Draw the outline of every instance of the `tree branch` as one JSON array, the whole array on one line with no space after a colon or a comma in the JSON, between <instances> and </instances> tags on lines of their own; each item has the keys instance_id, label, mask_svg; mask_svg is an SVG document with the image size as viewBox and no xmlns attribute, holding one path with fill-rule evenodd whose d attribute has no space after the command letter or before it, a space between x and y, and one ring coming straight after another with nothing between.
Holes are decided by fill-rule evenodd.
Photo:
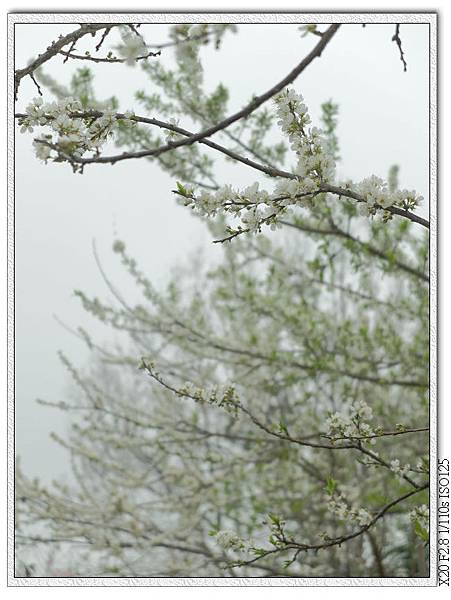
<instances>
[{"instance_id":1,"label":"tree branch","mask_svg":"<svg viewBox=\"0 0 451 600\"><path fill-rule=\"evenodd\" d=\"M316 228L302 225L300 224L281 220L280 222L285 225L306 232L321 235L331 235L347 239L363 247L370 254L391 263L401 270L402 270L429 283L429 277L420 271L398 260L393 260L382 251L368 243L363 241L340 229L334 224L331 229Z\"/></svg>"},{"instance_id":2,"label":"tree branch","mask_svg":"<svg viewBox=\"0 0 451 600\"><path fill-rule=\"evenodd\" d=\"M72 52L67 52L62 50L58 53L66 57L65 61L70 58L75 60L79 60L90 61L96 63L125 63L127 59L112 58L104 57L97 57L89 55L82 55L76 54ZM144 60L150 57L155 57L161 55L161 50L156 52L149 52L145 55L139 56L133 60L138 61Z\"/></svg>"},{"instance_id":3,"label":"tree branch","mask_svg":"<svg viewBox=\"0 0 451 600\"><path fill-rule=\"evenodd\" d=\"M164 146L157 148L134 152L124 152L120 155L104 156L98 156L87 159L70 157L61 153L72 165L79 164L83 166L87 164L109 164L113 165L117 162L138 158L158 157L163 153L184 145L180 142L188 142L198 135L176 125L153 118L138 116L127 116L123 113L116 113L116 119L125 119L144 124L151 125L186 136L186 139L175 142L171 142ZM272 166L264 165L245 157L217 143L207 139L197 139L196 141L224 154L237 161L261 172L271 177L280 177L290 179L299 179L292 173L278 169ZM365 202L365 198L359 194L349 189L339 187L324 183L318 190L314 191L309 195L316 195L320 193L328 193L353 199L359 202ZM429 229L429 222L416 214L407 210L392 206L384 209L393 214L404 217ZM100 111L86 111L84 112L72 112L69 116L76 118L100 118L104 113ZM46 145L59 152L57 147L40 140L35 140ZM26 113L16 113L15 118L22 119L27 117ZM383 209L376 204L375 207ZM246 233L245 229L240 233Z\"/></svg>"},{"instance_id":4,"label":"tree branch","mask_svg":"<svg viewBox=\"0 0 451 600\"><path fill-rule=\"evenodd\" d=\"M411 491L386 504L373 518L368 525L363 526L358 530L350 534L338 537L320 544L304 544L291 540L285 539L285 545L268 551L266 553L248 561L241 561L232 566L239 567L247 566L256 562L267 556L290 550L295 550L295 560L299 553L311 550L317 551L335 546L340 546L344 543L358 537L367 532L392 508L415 494L428 488L430 484L426 484Z\"/></svg>"},{"instance_id":5,"label":"tree branch","mask_svg":"<svg viewBox=\"0 0 451 600\"><path fill-rule=\"evenodd\" d=\"M185 145L190 145L214 134L228 127L235 122L248 116L264 103L278 93L299 76L314 59L321 56L322 52L329 42L340 26L339 24L333 24L324 33L320 40L311 52L284 78L266 92L261 95L256 97L247 105L241 110L228 117L217 124L201 131L184 139L173 142L152 150L145 150L129 154L128 158L138 158L148 156L157 156L163 153ZM80 164L88 164L94 162L108 162L113 164L118 161L124 159L122 155L106 157L79 159Z\"/></svg>"},{"instance_id":6,"label":"tree branch","mask_svg":"<svg viewBox=\"0 0 451 600\"><path fill-rule=\"evenodd\" d=\"M16 101L21 80L26 76L30 76L34 80L33 74L35 70L56 55L68 44L73 44L86 35L90 34L94 36L97 31L104 29L110 28L113 26L106 24L82 24L80 28L64 36L61 36L58 40L54 42L41 54L25 68L15 70L14 79L14 92Z\"/></svg>"},{"instance_id":7,"label":"tree branch","mask_svg":"<svg viewBox=\"0 0 451 600\"><path fill-rule=\"evenodd\" d=\"M429 228L429 221L407 210L392 206L385 208L375 205L375 207L388 211L392 214L404 217L423 226L424 227ZM365 202L365 198L359 194L348 189L335 186L328 184L321 185L321 191L331 193L340 196L348 197L356 200L359 202Z\"/></svg>"},{"instance_id":8,"label":"tree branch","mask_svg":"<svg viewBox=\"0 0 451 600\"><path fill-rule=\"evenodd\" d=\"M402 43L401 39L399 35L400 25L396 23L395 33L392 38L392 41L396 42L397 45L399 49L400 55L400 59L403 65L403 69L405 73L407 70L407 64L405 60L404 53L402 47Z\"/></svg>"}]
</instances>

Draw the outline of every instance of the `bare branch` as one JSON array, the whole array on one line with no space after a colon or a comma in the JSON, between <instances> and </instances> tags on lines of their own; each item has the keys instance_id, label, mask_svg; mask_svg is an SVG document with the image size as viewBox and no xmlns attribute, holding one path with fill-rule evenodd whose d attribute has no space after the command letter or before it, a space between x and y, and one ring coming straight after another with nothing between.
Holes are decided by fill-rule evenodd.
<instances>
[{"instance_id":1,"label":"bare branch","mask_svg":"<svg viewBox=\"0 0 451 600\"><path fill-rule=\"evenodd\" d=\"M86 35L90 34L94 36L97 31L107 28L111 28L111 25L101 24L82 24L80 28L64 36L61 36L58 40L54 42L41 54L25 68L16 70L14 76L14 81L15 99L17 100L19 86L22 79L26 76L30 76L34 80L33 75L34 71L60 52L67 44L73 44Z\"/></svg>"},{"instance_id":2,"label":"bare branch","mask_svg":"<svg viewBox=\"0 0 451 600\"><path fill-rule=\"evenodd\" d=\"M106 28L102 35L100 40L98 44L97 44L95 48L96 52L98 52L103 44L106 38L110 32L113 26Z\"/></svg>"},{"instance_id":3,"label":"bare branch","mask_svg":"<svg viewBox=\"0 0 451 600\"><path fill-rule=\"evenodd\" d=\"M399 35L400 25L396 23L395 33L392 38L392 41L396 42L397 45L399 49L400 55L400 60L402 61L404 73L405 72L407 71L407 64L404 57L404 53L402 47L402 43L401 39Z\"/></svg>"}]
</instances>

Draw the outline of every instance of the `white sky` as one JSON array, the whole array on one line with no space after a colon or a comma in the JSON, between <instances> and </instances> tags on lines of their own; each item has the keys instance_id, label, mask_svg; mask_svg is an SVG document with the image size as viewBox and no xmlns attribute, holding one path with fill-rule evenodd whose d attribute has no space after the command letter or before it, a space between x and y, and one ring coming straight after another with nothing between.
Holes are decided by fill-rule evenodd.
<instances>
[{"instance_id":1,"label":"white sky","mask_svg":"<svg viewBox=\"0 0 451 600\"><path fill-rule=\"evenodd\" d=\"M53 314L74 328L80 325L106 339L108 334L84 313L72 290L79 288L105 299L109 296L93 259L91 244L95 237L103 264L119 288L132 299L136 293L110 250L116 231L151 279L160 285L168 279L170 268L198 247L210 258L220 253L199 221L174 202L171 192L175 181L159 170L158 164L145 161L125 161L114 166L91 165L83 176L73 175L68 165L41 165L33 156L30 135L16 135L16 443L25 471L49 479L57 477L67 469L66 454L47 436L52 429L63 434L66 428L64 413L37 405L35 399L62 400L68 379L55 353L60 349L77 365L85 366L88 356L85 346L56 323ZM400 184L428 196L428 104L428 27L424 25L401 25L401 32L408 68L404 74L396 45L391 41L394 25L344 25L320 57L297 80L294 87L303 94L314 121L319 117L321 103L331 98L340 105L340 127L341 175L358 180L373 173L385 177L391 164L400 164ZM295 25L242 25L237 35L227 35L220 52L205 50L206 82L209 89L221 81L231 89L230 113L244 105L252 94L263 92L288 73L318 40L314 37L301 38ZM140 69L116 65L93 65L99 98L116 94L122 111L133 107L139 115L143 113L133 101L133 91L148 85ZM33 25L16 25L16 68L23 66L60 34L73 30L74 26ZM219 165L218 179L238 185L247 185L257 179L253 171L243 166L238 169ZM57 59L47 64L46 71L65 82L78 64ZM17 109L21 111L36 92L31 80L22 81ZM149 25L141 29L149 43L166 40L165 27ZM166 61L169 52L156 60Z\"/></svg>"}]
</instances>

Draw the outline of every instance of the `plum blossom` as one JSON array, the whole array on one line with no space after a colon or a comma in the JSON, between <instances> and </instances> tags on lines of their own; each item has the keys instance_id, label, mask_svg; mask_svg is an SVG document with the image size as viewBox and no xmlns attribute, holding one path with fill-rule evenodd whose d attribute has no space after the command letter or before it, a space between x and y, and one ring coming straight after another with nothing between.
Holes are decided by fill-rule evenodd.
<instances>
[{"instance_id":1,"label":"plum blossom","mask_svg":"<svg viewBox=\"0 0 451 600\"><path fill-rule=\"evenodd\" d=\"M51 153L60 150L75 159L79 159L87 152L98 153L103 144L114 135L119 120L126 121L132 118L134 114L130 113L119 117L112 109L105 109L99 117L83 116L81 102L71 97L61 99L56 102L44 103L41 97L33 99L31 103L26 107L26 115L19 120L21 127L21 132L34 131L34 127L47 127L47 132L43 135L37 136L33 143L37 158L45 161L58 156ZM130 124L136 123L131 119Z\"/></svg>"},{"instance_id":2,"label":"plum blossom","mask_svg":"<svg viewBox=\"0 0 451 600\"><path fill-rule=\"evenodd\" d=\"M327 506L330 512L332 512L338 519L352 523L353 522L357 523L360 527L365 527L371 524L372 517L369 511L364 508L358 508L354 506L349 506L348 503L342 494L336 494L329 499Z\"/></svg>"},{"instance_id":3,"label":"plum blossom","mask_svg":"<svg viewBox=\"0 0 451 600\"><path fill-rule=\"evenodd\" d=\"M397 475L398 478L401 479L406 476L406 475L410 470L410 464L406 463L405 465L401 465L399 459L395 459L390 462L390 470Z\"/></svg>"},{"instance_id":4,"label":"plum blossom","mask_svg":"<svg viewBox=\"0 0 451 600\"><path fill-rule=\"evenodd\" d=\"M216 533L215 537L217 542L219 546L226 550L232 549L237 550L244 549L245 545L244 540L240 538L237 534L231 531L227 530L223 530Z\"/></svg>"},{"instance_id":5,"label":"plum blossom","mask_svg":"<svg viewBox=\"0 0 451 600\"><path fill-rule=\"evenodd\" d=\"M298 156L298 161L295 173L302 179L307 178L317 183L333 180L334 176L335 163L327 148L327 144L321 130L316 127L306 128L311 122L307 107L303 102L303 97L292 89L287 89L275 97L276 112L278 119L278 124L289 140L292 148Z\"/></svg>"},{"instance_id":6,"label":"plum blossom","mask_svg":"<svg viewBox=\"0 0 451 600\"><path fill-rule=\"evenodd\" d=\"M132 67L136 66L136 59L147 54L148 50L146 45L142 37L127 27L121 27L120 32L122 44L116 47L116 49L121 58L125 60L125 64Z\"/></svg>"},{"instance_id":7,"label":"plum blossom","mask_svg":"<svg viewBox=\"0 0 451 600\"><path fill-rule=\"evenodd\" d=\"M372 420L373 416L372 408L363 400L359 400L351 406L349 414L342 414L337 412L330 414L326 421L327 435L333 439L348 438L350 439L355 438L362 439L372 445L376 443L375 435L376 431L367 421Z\"/></svg>"},{"instance_id":8,"label":"plum blossom","mask_svg":"<svg viewBox=\"0 0 451 600\"><path fill-rule=\"evenodd\" d=\"M356 185L354 189L365 198L365 204L361 204L359 208L362 214L373 214L379 208L386 209L394 205L399 205L411 209L421 204L424 199L414 191L410 191L405 189L401 190L390 191L388 183L379 177L373 175L366 178Z\"/></svg>"}]
</instances>

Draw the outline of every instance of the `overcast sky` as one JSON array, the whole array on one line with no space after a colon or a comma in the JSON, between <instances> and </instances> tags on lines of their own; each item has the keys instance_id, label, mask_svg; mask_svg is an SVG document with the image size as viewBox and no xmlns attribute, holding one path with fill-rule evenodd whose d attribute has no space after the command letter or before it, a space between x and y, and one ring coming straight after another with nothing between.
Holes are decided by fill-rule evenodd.
<instances>
[{"instance_id":1,"label":"overcast sky","mask_svg":"<svg viewBox=\"0 0 451 600\"><path fill-rule=\"evenodd\" d=\"M161 286L169 278L171 268L198 248L210 259L222 252L211 240L203 225L172 200L173 179L159 170L158 164L143 160L125 161L114 166L90 165L82 176L73 174L67 165L41 164L33 156L31 135L16 135L16 238L16 446L26 473L52 480L67 471L66 455L49 437L50 430L65 434L66 414L36 404L36 398L57 401L64 398L69 380L56 354L60 349L79 367L87 365L88 350L56 321L54 315L71 327L82 326L102 340L111 335L86 314L73 294L75 288L106 299L110 298L91 253L94 238L103 264L118 288L131 300L137 295L110 248L116 236L120 236L152 281ZM321 103L331 98L339 104L340 176L359 180L373 173L385 177L391 164L400 164L400 186L415 189L428 199L429 76L428 25L402 25L400 29L409 70L404 74L396 45L391 41L394 25L343 25L324 52L295 82L294 87L303 94L315 122L319 116ZM301 38L296 25L240 25L238 35L227 35L220 51L202 49L208 90L221 81L230 88L229 113L241 108L253 94L263 92L288 73L316 42L316 37ZM99 98L117 96L122 110L143 111L132 98L135 89L150 87L141 70L120 65L93 65ZM74 30L74 25L16 25L16 68L24 66L60 34ZM238 186L250 184L257 179L252 169L217 165L218 180ZM46 65L46 71L66 83L78 64L55 59ZM156 43L167 39L167 26L145 25L141 31L148 42ZM37 92L29 79L22 81L17 108L20 112ZM171 61L169 50L156 60Z\"/></svg>"}]
</instances>

